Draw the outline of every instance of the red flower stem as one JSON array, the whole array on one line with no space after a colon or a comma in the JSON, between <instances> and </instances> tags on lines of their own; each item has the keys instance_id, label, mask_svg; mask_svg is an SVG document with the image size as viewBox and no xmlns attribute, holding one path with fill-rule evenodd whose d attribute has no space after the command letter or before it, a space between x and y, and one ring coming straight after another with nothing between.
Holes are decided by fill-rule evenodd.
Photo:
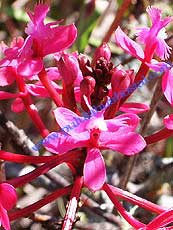
<instances>
[{"instance_id":1,"label":"red flower stem","mask_svg":"<svg viewBox=\"0 0 173 230\"><path fill-rule=\"evenodd\" d=\"M119 107L120 100L119 99L116 103L112 103L106 110L104 114L104 118L106 119L110 119L115 117L116 112L118 111Z\"/></svg>"},{"instance_id":2,"label":"red flower stem","mask_svg":"<svg viewBox=\"0 0 173 230\"><path fill-rule=\"evenodd\" d=\"M71 230L73 226L73 224L75 220L76 212L78 204L78 202L80 195L81 190L83 183L83 177L77 177L74 183L71 193L70 199L66 213L63 224L62 229L63 230Z\"/></svg>"},{"instance_id":3,"label":"red flower stem","mask_svg":"<svg viewBox=\"0 0 173 230\"><path fill-rule=\"evenodd\" d=\"M158 205L155 204L142 198L132 194L119 188L114 187L108 184L106 185L111 189L115 196L116 196L125 200L141 207L155 213L160 214L162 213L167 210L163 208Z\"/></svg>"},{"instance_id":4,"label":"red flower stem","mask_svg":"<svg viewBox=\"0 0 173 230\"><path fill-rule=\"evenodd\" d=\"M158 216L146 226L150 229L160 229L158 228L169 224L172 222L173 222L173 210L172 209L168 210Z\"/></svg>"},{"instance_id":5,"label":"red flower stem","mask_svg":"<svg viewBox=\"0 0 173 230\"><path fill-rule=\"evenodd\" d=\"M104 184L103 187L103 189L107 194L117 209L118 211L125 220L132 226L136 229L138 229L146 226L146 225L137 220L127 212L121 204L116 198L114 193L112 191L110 187L106 184Z\"/></svg>"},{"instance_id":6,"label":"red flower stem","mask_svg":"<svg viewBox=\"0 0 173 230\"><path fill-rule=\"evenodd\" d=\"M62 106L63 104L61 99L59 95L55 89L52 85L50 80L49 79L47 75L47 73L44 68L38 75L39 78L42 83L47 90L50 96L53 100L57 106L58 107Z\"/></svg>"},{"instance_id":7,"label":"red flower stem","mask_svg":"<svg viewBox=\"0 0 173 230\"><path fill-rule=\"evenodd\" d=\"M32 120L35 126L36 126L40 133L42 137L46 137L49 133L49 132L42 121L42 119L40 117L36 107L35 106L32 102L31 98L26 88L25 83L22 77L22 76L17 75L19 76L16 76L16 81L20 92L20 96L23 101L24 104L26 109Z\"/></svg>"},{"instance_id":8,"label":"red flower stem","mask_svg":"<svg viewBox=\"0 0 173 230\"><path fill-rule=\"evenodd\" d=\"M146 76L147 72L148 74L149 68L145 63L142 63L135 77L135 81L133 82L137 83L141 81L139 80L143 80Z\"/></svg>"},{"instance_id":9,"label":"red flower stem","mask_svg":"<svg viewBox=\"0 0 173 230\"><path fill-rule=\"evenodd\" d=\"M73 111L73 112L77 112L77 107L75 97L74 90L74 86L73 84L69 84L71 85L65 84L67 83L63 81L63 91L62 96L64 107L65 107Z\"/></svg>"},{"instance_id":10,"label":"red flower stem","mask_svg":"<svg viewBox=\"0 0 173 230\"><path fill-rule=\"evenodd\" d=\"M0 151L0 159L3 160L17 163L21 163L36 164L45 163L49 161L58 159L59 156L58 155L52 156L29 156L13 153L8 152L1 150Z\"/></svg>"},{"instance_id":11,"label":"red flower stem","mask_svg":"<svg viewBox=\"0 0 173 230\"><path fill-rule=\"evenodd\" d=\"M67 186L67 187L59 189L52 193L48 195L42 199L22 209L11 212L8 216L9 216L10 221L12 221L19 218L24 217L26 217L30 215L37 210L51 202L58 198L67 194L71 191L71 186Z\"/></svg>"},{"instance_id":12,"label":"red flower stem","mask_svg":"<svg viewBox=\"0 0 173 230\"><path fill-rule=\"evenodd\" d=\"M113 22L112 23L108 31L103 39L102 44L105 42L107 42L105 43L109 42L111 36L115 30L119 25L121 22L122 18L124 14L128 8L131 2L131 0L125 0L127 1L122 1L122 4L117 11Z\"/></svg>"},{"instance_id":13,"label":"red flower stem","mask_svg":"<svg viewBox=\"0 0 173 230\"><path fill-rule=\"evenodd\" d=\"M163 130L158 131L158 132L146 137L144 137L145 141L146 141L147 145L154 143L167 138L173 135L173 130L169 130L166 128L161 129Z\"/></svg>"},{"instance_id":14,"label":"red flower stem","mask_svg":"<svg viewBox=\"0 0 173 230\"><path fill-rule=\"evenodd\" d=\"M53 168L60 164L64 162L69 162L73 161L74 158L78 158L80 151L79 154L75 151L70 151L72 152L68 152L61 155L59 155L53 160L40 166L31 172L25 175L9 180L5 181L8 183L14 186L14 187L18 187L22 186L27 183L28 183L41 175L46 173Z\"/></svg>"},{"instance_id":15,"label":"red flower stem","mask_svg":"<svg viewBox=\"0 0 173 230\"><path fill-rule=\"evenodd\" d=\"M25 175L12 179L5 181L5 182L10 184L17 188L18 187L20 187L27 183L28 183L41 175L46 173L50 170L55 167L62 162L56 162L54 159L53 161L46 163L40 166L34 170L30 172Z\"/></svg>"},{"instance_id":16,"label":"red flower stem","mask_svg":"<svg viewBox=\"0 0 173 230\"><path fill-rule=\"evenodd\" d=\"M122 98L119 104L119 107L127 100L134 91L138 88L138 84L139 84L141 83L140 81L144 79L145 79L146 76L149 70L149 67L144 63L142 63L135 77L134 83L136 83L137 85L135 89L135 86L133 91L133 88L131 91L130 89L130 94L127 96Z\"/></svg>"}]
</instances>

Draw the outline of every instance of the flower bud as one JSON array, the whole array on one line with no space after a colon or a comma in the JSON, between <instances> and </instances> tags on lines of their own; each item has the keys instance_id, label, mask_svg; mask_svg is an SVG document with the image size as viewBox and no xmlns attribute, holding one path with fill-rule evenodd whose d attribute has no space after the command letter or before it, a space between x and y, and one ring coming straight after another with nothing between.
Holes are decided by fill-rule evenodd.
<instances>
[{"instance_id":1,"label":"flower bud","mask_svg":"<svg viewBox=\"0 0 173 230\"><path fill-rule=\"evenodd\" d=\"M86 76L88 77L84 77L84 78L81 82L80 86L81 96L81 104L82 108L86 111L88 111L88 108L83 97L84 95L86 96L89 103L91 103L90 95L91 97L91 95L94 91L95 85L96 83L94 78L90 76Z\"/></svg>"},{"instance_id":2,"label":"flower bud","mask_svg":"<svg viewBox=\"0 0 173 230\"><path fill-rule=\"evenodd\" d=\"M58 62L57 63L58 68L61 76L63 80L66 85L70 85L74 83L75 80L79 85L79 83L83 77L82 78L82 73L79 67L79 64L77 59L75 55L71 54L62 54Z\"/></svg>"},{"instance_id":3,"label":"flower bud","mask_svg":"<svg viewBox=\"0 0 173 230\"><path fill-rule=\"evenodd\" d=\"M109 46L108 47L107 43L103 43L101 46L96 49L94 55L93 59L93 63L91 64L95 65L98 59L99 60L100 58L104 58L108 63L110 60L111 56L111 52Z\"/></svg>"},{"instance_id":4,"label":"flower bud","mask_svg":"<svg viewBox=\"0 0 173 230\"><path fill-rule=\"evenodd\" d=\"M82 72L83 76L89 76L87 75L91 76L93 75L90 61L86 55L80 54L78 58L79 65Z\"/></svg>"},{"instance_id":5,"label":"flower bud","mask_svg":"<svg viewBox=\"0 0 173 230\"><path fill-rule=\"evenodd\" d=\"M81 93L82 95L86 95L87 97L91 95L94 91L95 83L96 83L94 78L90 76L88 76L84 78L81 82L80 87Z\"/></svg>"},{"instance_id":6,"label":"flower bud","mask_svg":"<svg viewBox=\"0 0 173 230\"><path fill-rule=\"evenodd\" d=\"M113 69L112 71L112 75L111 82L112 90L113 94L115 91L116 93L126 90L134 80L133 70L125 70L121 67L123 66L118 66L118 67Z\"/></svg>"}]
</instances>

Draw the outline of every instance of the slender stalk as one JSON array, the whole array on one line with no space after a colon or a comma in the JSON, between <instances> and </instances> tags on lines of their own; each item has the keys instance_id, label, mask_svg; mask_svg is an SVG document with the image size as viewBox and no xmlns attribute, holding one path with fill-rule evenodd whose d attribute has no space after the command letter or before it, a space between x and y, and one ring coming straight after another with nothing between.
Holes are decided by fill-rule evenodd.
<instances>
[{"instance_id":1,"label":"slender stalk","mask_svg":"<svg viewBox=\"0 0 173 230\"><path fill-rule=\"evenodd\" d=\"M5 180L6 177L5 172L4 165L5 167L5 162L2 160L0 160L0 183Z\"/></svg>"},{"instance_id":2,"label":"slender stalk","mask_svg":"<svg viewBox=\"0 0 173 230\"><path fill-rule=\"evenodd\" d=\"M35 106L32 102L31 98L26 88L25 83L22 77L22 76L17 75L19 76L16 76L16 80L19 90L21 94L20 95L21 99L22 99L26 109L32 120L34 124L37 128L42 136L42 137L46 137L49 133L49 132L42 121L40 117L36 107Z\"/></svg>"},{"instance_id":3,"label":"slender stalk","mask_svg":"<svg viewBox=\"0 0 173 230\"><path fill-rule=\"evenodd\" d=\"M73 111L74 112L78 112L77 109L77 107L75 97L74 90L74 86L73 84L67 85L69 84L65 84L67 83L63 81L63 89L62 100L63 98L64 107L65 107Z\"/></svg>"},{"instance_id":4,"label":"slender stalk","mask_svg":"<svg viewBox=\"0 0 173 230\"><path fill-rule=\"evenodd\" d=\"M51 161L40 166L31 172L25 175L9 180L6 181L6 182L11 184L15 187L20 187L27 183L28 183L41 175L46 173L53 168L60 164L64 162L70 162L70 163L76 158L80 157L80 152L75 151L71 151L66 153L65 153L61 155L58 155L56 159L51 160Z\"/></svg>"},{"instance_id":5,"label":"slender stalk","mask_svg":"<svg viewBox=\"0 0 173 230\"><path fill-rule=\"evenodd\" d=\"M172 221L173 223L173 209L169 209L171 210L167 210L163 213L158 216L146 226L150 229L159 229L157 228L165 226L171 223Z\"/></svg>"},{"instance_id":6,"label":"slender stalk","mask_svg":"<svg viewBox=\"0 0 173 230\"><path fill-rule=\"evenodd\" d=\"M1 150L0 151L0 159L3 160L12 162L21 163L36 164L45 163L49 161L58 159L59 157L58 155L54 156L30 156L24 155L8 152Z\"/></svg>"},{"instance_id":7,"label":"slender stalk","mask_svg":"<svg viewBox=\"0 0 173 230\"><path fill-rule=\"evenodd\" d=\"M146 132L148 125L150 121L158 103L158 102L163 94L161 88L161 84L162 78L159 78L156 86L155 89L150 105L150 109L149 112L146 113L143 120L142 119L141 125L140 132L142 136L144 136ZM123 189L127 188L126 187L132 172L134 166L137 160L138 156L138 154L137 154L134 156L130 157L129 161L128 162L125 174L124 174L122 179L120 183L120 187ZM144 70L147 71L147 67L146 70L144 65ZM139 76L140 78L140 75Z\"/></svg>"},{"instance_id":8,"label":"slender stalk","mask_svg":"<svg viewBox=\"0 0 173 230\"><path fill-rule=\"evenodd\" d=\"M49 79L45 70L44 68L38 75L39 78L42 83L47 90L50 95L52 99L55 103L57 106L58 107L62 106L62 104L63 106L62 101L59 95L55 89L52 85L50 80Z\"/></svg>"},{"instance_id":9,"label":"slender stalk","mask_svg":"<svg viewBox=\"0 0 173 230\"><path fill-rule=\"evenodd\" d=\"M158 131L158 132L151 135L147 136L144 138L147 144L147 145L152 144L159 141L167 138L171 136L173 136L173 130L169 130L166 128L161 129L163 130Z\"/></svg>"},{"instance_id":10,"label":"slender stalk","mask_svg":"<svg viewBox=\"0 0 173 230\"><path fill-rule=\"evenodd\" d=\"M103 189L107 194L115 206L117 210L126 221L132 226L136 229L139 229L146 226L146 225L137 220L127 212L121 204L116 198L114 194L110 188L107 184L104 184L103 187Z\"/></svg>"},{"instance_id":11,"label":"slender stalk","mask_svg":"<svg viewBox=\"0 0 173 230\"><path fill-rule=\"evenodd\" d=\"M73 226L74 220L75 222L75 217L78 204L78 201L80 196L81 190L83 183L83 177L77 177L74 183L71 193L70 199L64 220L62 228L62 230L71 230Z\"/></svg>"},{"instance_id":12,"label":"slender stalk","mask_svg":"<svg viewBox=\"0 0 173 230\"><path fill-rule=\"evenodd\" d=\"M123 199L129 202L139 206L152 212L159 214L163 213L163 212L167 210L163 208L158 205L155 204L142 198L132 194L119 188L117 188L111 185L107 184L107 186L111 189L115 196Z\"/></svg>"},{"instance_id":13,"label":"slender stalk","mask_svg":"<svg viewBox=\"0 0 173 230\"><path fill-rule=\"evenodd\" d=\"M27 183L28 183L41 175L46 173L50 170L58 165L58 161L57 163L54 159L53 161L46 163L42 165L30 172L25 175L12 179L5 181L5 182L10 184L17 188L18 187L20 187L26 184Z\"/></svg>"},{"instance_id":14,"label":"slender stalk","mask_svg":"<svg viewBox=\"0 0 173 230\"><path fill-rule=\"evenodd\" d=\"M121 21L124 14L128 8L131 2L131 0L125 0L127 1L123 1L122 4L117 11L113 22L112 23L108 31L102 41L102 45L105 41L106 43L109 42L111 36L116 29L119 25Z\"/></svg>"},{"instance_id":15,"label":"slender stalk","mask_svg":"<svg viewBox=\"0 0 173 230\"><path fill-rule=\"evenodd\" d=\"M28 216L30 215L37 210L44 206L53 201L59 197L63 196L67 194L71 191L71 186L67 186L67 187L59 189L52 193L48 195L42 199L22 209L14 211L10 213L9 212L9 217L10 221L12 221L19 218Z\"/></svg>"},{"instance_id":16,"label":"slender stalk","mask_svg":"<svg viewBox=\"0 0 173 230\"><path fill-rule=\"evenodd\" d=\"M144 136L146 133L148 126L149 123L155 111L158 104L158 103L162 97L163 95L161 84L162 80L162 77L160 77L157 82L157 85L156 85L154 93L152 99L150 103L150 109L145 115L143 120L142 121L140 129L140 133Z\"/></svg>"}]
</instances>

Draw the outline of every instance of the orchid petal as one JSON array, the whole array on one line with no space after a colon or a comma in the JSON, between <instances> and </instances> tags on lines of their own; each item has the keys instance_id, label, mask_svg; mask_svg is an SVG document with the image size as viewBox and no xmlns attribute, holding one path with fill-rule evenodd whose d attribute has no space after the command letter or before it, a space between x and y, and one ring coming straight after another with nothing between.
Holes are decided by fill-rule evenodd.
<instances>
[{"instance_id":1,"label":"orchid petal","mask_svg":"<svg viewBox=\"0 0 173 230\"><path fill-rule=\"evenodd\" d=\"M157 60L153 59L152 58L151 63L145 63L153 70L158 72L156 73L153 73L153 75L155 74L156 76L160 75L159 76L164 73L164 72L169 70L170 68L171 70L171 65L169 63L163 62L158 62Z\"/></svg>"},{"instance_id":2,"label":"orchid petal","mask_svg":"<svg viewBox=\"0 0 173 230\"><path fill-rule=\"evenodd\" d=\"M161 19L161 15L162 11L159 9L155 7L150 7L149 5L146 10L149 15L151 19L152 23L153 26L157 25L158 27L158 23L160 25L160 29L164 27L169 23L172 21L172 17L167 17L162 20Z\"/></svg>"},{"instance_id":3,"label":"orchid petal","mask_svg":"<svg viewBox=\"0 0 173 230\"><path fill-rule=\"evenodd\" d=\"M61 107L60 107L55 110L54 109L54 114L57 122L60 126L61 128L68 127L65 129L69 129L66 132L70 134L72 134L78 130L83 131L84 129L85 128L80 129L80 125L84 126L82 124L85 119L85 118L79 116L75 113L68 109Z\"/></svg>"},{"instance_id":4,"label":"orchid petal","mask_svg":"<svg viewBox=\"0 0 173 230\"><path fill-rule=\"evenodd\" d=\"M60 26L56 28L52 28L52 37L50 38L48 37L47 39L43 40L43 55L45 56L48 54L54 53L68 48L72 45L75 40L77 36L77 30L75 26L75 25L71 24L73 25L61 26Z\"/></svg>"},{"instance_id":5,"label":"orchid petal","mask_svg":"<svg viewBox=\"0 0 173 230\"><path fill-rule=\"evenodd\" d=\"M50 80L61 80L61 76L58 70L58 68L54 67L50 67L46 69L47 75Z\"/></svg>"},{"instance_id":6,"label":"orchid petal","mask_svg":"<svg viewBox=\"0 0 173 230\"><path fill-rule=\"evenodd\" d=\"M30 76L38 74L42 69L43 67L43 63L41 59L39 58L35 59L29 59L31 60L27 59L28 60L24 61L18 66L17 71L21 76Z\"/></svg>"},{"instance_id":7,"label":"orchid petal","mask_svg":"<svg viewBox=\"0 0 173 230\"><path fill-rule=\"evenodd\" d=\"M164 125L165 125L167 129L172 130L173 130L173 114L169 115L164 118Z\"/></svg>"},{"instance_id":8,"label":"orchid petal","mask_svg":"<svg viewBox=\"0 0 173 230\"><path fill-rule=\"evenodd\" d=\"M52 132L44 139L42 143L47 150L51 152L59 154L72 150L72 149L82 147L87 146L88 141L87 141L89 138L89 134L87 133L82 134L74 136L73 137L69 135L66 133L56 132Z\"/></svg>"},{"instance_id":9,"label":"orchid petal","mask_svg":"<svg viewBox=\"0 0 173 230\"><path fill-rule=\"evenodd\" d=\"M163 60L165 60L169 58L171 51L172 48L169 46L167 44L163 39L159 38L157 38L157 46L155 51L158 56Z\"/></svg>"},{"instance_id":10,"label":"orchid petal","mask_svg":"<svg viewBox=\"0 0 173 230\"><path fill-rule=\"evenodd\" d=\"M23 103L22 99L18 97L19 98L16 98L13 102L11 106L11 110L16 113L19 113L24 111L25 109L25 105Z\"/></svg>"},{"instance_id":11,"label":"orchid petal","mask_svg":"<svg viewBox=\"0 0 173 230\"><path fill-rule=\"evenodd\" d=\"M106 175L106 171L104 161L102 156L100 150L96 148L93 148L88 150L86 159L84 165L84 182L87 187L93 191L96 191L102 188L103 184L105 183Z\"/></svg>"},{"instance_id":12,"label":"orchid petal","mask_svg":"<svg viewBox=\"0 0 173 230\"><path fill-rule=\"evenodd\" d=\"M34 13L30 12L28 12L28 14L31 20L34 24L39 24L41 21L42 23L47 14L49 10L49 6L46 4L40 4L36 5L36 6L34 10Z\"/></svg>"},{"instance_id":13,"label":"orchid petal","mask_svg":"<svg viewBox=\"0 0 173 230\"><path fill-rule=\"evenodd\" d=\"M17 201L17 197L16 192L13 186L7 183L1 183L0 186L0 202L5 209L8 210L9 210L15 205Z\"/></svg>"},{"instance_id":14,"label":"orchid petal","mask_svg":"<svg viewBox=\"0 0 173 230\"><path fill-rule=\"evenodd\" d=\"M131 39L122 31L120 27L118 27L115 32L115 36L116 42L121 48L133 56L142 61L144 58L144 53L142 49L136 42Z\"/></svg>"},{"instance_id":15,"label":"orchid petal","mask_svg":"<svg viewBox=\"0 0 173 230\"><path fill-rule=\"evenodd\" d=\"M6 209L5 210L1 204L0 205L0 227L3 226L3 229L8 230L10 230L10 224L8 216Z\"/></svg>"},{"instance_id":16,"label":"orchid petal","mask_svg":"<svg viewBox=\"0 0 173 230\"><path fill-rule=\"evenodd\" d=\"M18 94L9 93L4 91L0 91L0 100L11 99L9 98L14 98L18 97L19 94L17 93Z\"/></svg>"},{"instance_id":17,"label":"orchid petal","mask_svg":"<svg viewBox=\"0 0 173 230\"><path fill-rule=\"evenodd\" d=\"M35 83L37 84L27 84L27 88L30 94L34 95L32 96L46 97L50 97L50 95L43 85L39 82ZM62 92L62 88L54 82L52 80L51 83L58 93L61 94Z\"/></svg>"},{"instance_id":18,"label":"orchid petal","mask_svg":"<svg viewBox=\"0 0 173 230\"><path fill-rule=\"evenodd\" d=\"M34 96L47 97L49 97L49 94L43 85L33 84L27 84L27 88L29 93Z\"/></svg>"},{"instance_id":19,"label":"orchid petal","mask_svg":"<svg viewBox=\"0 0 173 230\"><path fill-rule=\"evenodd\" d=\"M3 67L1 65L0 70L0 86L4 86L11 85L15 80L15 75L16 77L15 72L13 68L14 67L9 66Z\"/></svg>"},{"instance_id":20,"label":"orchid petal","mask_svg":"<svg viewBox=\"0 0 173 230\"><path fill-rule=\"evenodd\" d=\"M149 28L145 27L141 28L136 28L137 33L136 31L137 39L136 40L142 44L145 44L149 35L149 30L150 32Z\"/></svg>"},{"instance_id":21,"label":"orchid petal","mask_svg":"<svg viewBox=\"0 0 173 230\"><path fill-rule=\"evenodd\" d=\"M173 87L173 67L172 69L166 72L165 73L163 76L162 85L162 89L166 98L171 105L173 106L173 89L172 91Z\"/></svg>"},{"instance_id":22,"label":"orchid petal","mask_svg":"<svg viewBox=\"0 0 173 230\"><path fill-rule=\"evenodd\" d=\"M139 152L145 148L146 144L145 140L138 134L131 132L126 132L123 130L124 131L112 132L102 132L100 136L100 140L101 146L105 147L103 148L108 148L130 156L135 154Z\"/></svg>"},{"instance_id":23,"label":"orchid petal","mask_svg":"<svg viewBox=\"0 0 173 230\"><path fill-rule=\"evenodd\" d=\"M163 12L159 9L154 7L148 6L146 10L151 19L152 23L153 24L157 24L159 20L160 22L161 19L161 12Z\"/></svg>"},{"instance_id":24,"label":"orchid petal","mask_svg":"<svg viewBox=\"0 0 173 230\"><path fill-rule=\"evenodd\" d=\"M112 119L106 120L105 120L107 127L110 132L113 132L119 130L125 130L125 132L133 131L136 130L137 127L139 123L140 118L135 114L131 113L125 113L127 114L123 114L116 117Z\"/></svg>"},{"instance_id":25,"label":"orchid petal","mask_svg":"<svg viewBox=\"0 0 173 230\"><path fill-rule=\"evenodd\" d=\"M140 114L148 111L150 108L148 105L141 103L134 103L130 102L132 103L124 103L119 109L120 111L129 113Z\"/></svg>"}]
</instances>

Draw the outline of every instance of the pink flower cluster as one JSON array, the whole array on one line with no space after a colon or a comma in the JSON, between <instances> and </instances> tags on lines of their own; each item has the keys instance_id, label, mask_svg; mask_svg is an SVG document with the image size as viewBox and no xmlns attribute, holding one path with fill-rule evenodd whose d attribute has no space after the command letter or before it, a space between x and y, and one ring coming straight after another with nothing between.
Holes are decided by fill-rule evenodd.
<instances>
[{"instance_id":1,"label":"pink flower cluster","mask_svg":"<svg viewBox=\"0 0 173 230\"><path fill-rule=\"evenodd\" d=\"M173 219L173 209L168 210L120 189L114 187L106 183L106 169L104 159L101 151L107 149L129 156L139 153L149 144L172 135L173 125L173 115L167 116L164 120L165 128L157 133L144 138L136 131L140 122L139 114L150 110L147 105L139 103L125 103L127 99L135 90L132 86L145 78L150 68L157 71L162 65L167 66L163 75L162 87L165 96L171 105L173 105L173 84L171 79L173 75L173 70L163 61L169 57L171 49L165 42L165 26L171 22L172 17L161 18L161 10L148 6L147 11L152 23L151 28L140 28L137 32L137 41L143 45L144 49L136 42L130 39L119 27L115 32L116 43L125 51L142 62L141 66L136 75L132 69L126 70L121 66L115 67L111 60L111 52L106 42L96 49L92 62L84 55L76 52L70 53L64 51L73 44L77 36L77 30L74 24L65 26L59 25L62 21L45 24L44 20L49 10L48 4L38 4L33 12L28 13L30 20L25 31L27 35L26 40L20 37L14 39L9 47L2 42L1 46L4 56L0 62L0 86L6 86L15 83L17 87L16 94L0 90L0 99L4 100L13 98L12 111L19 112L26 110L37 130L44 139L43 146L53 155L49 156L27 156L20 154L14 154L0 149L0 159L17 163L40 164L35 170L23 176L2 182L0 186L0 222L4 229L10 230L9 222L18 218L29 215L43 206L59 197L70 193L70 199L62 227L62 229L71 229L74 221L78 202L82 188L86 187L92 191L104 190L107 194L123 218L135 229L147 230L154 229L164 229ZM7 212L15 204L17 199L14 188L20 187L64 162L70 167L74 176L74 183L70 186L57 190L43 198L43 199L20 210L10 211L8 220ZM56 132L49 131L42 120L34 103L34 97L51 98L57 107L53 112L56 122L61 129ZM148 224L144 224L136 219L127 212L118 198L123 199L159 215ZM44 62L45 56L52 54L56 66L46 67ZM152 59L154 54L160 58L162 63ZM115 94L119 96L117 100L110 101ZM121 91L128 92L124 97L120 97ZM88 113L88 119L81 115ZM61 81L61 86L56 82ZM122 115L116 115L121 111Z\"/></svg>"}]
</instances>

